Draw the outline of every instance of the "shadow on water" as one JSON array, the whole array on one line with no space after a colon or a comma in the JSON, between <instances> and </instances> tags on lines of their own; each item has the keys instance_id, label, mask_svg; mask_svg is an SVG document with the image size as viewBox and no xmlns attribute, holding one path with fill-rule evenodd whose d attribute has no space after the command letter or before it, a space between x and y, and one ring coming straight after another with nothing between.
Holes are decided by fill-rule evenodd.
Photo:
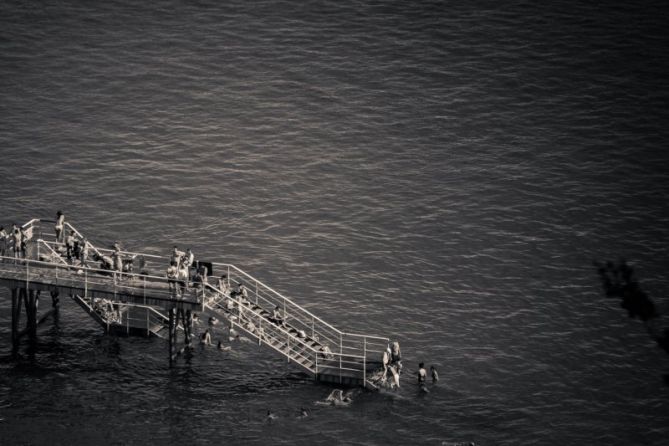
<instances>
[{"instance_id":1,"label":"shadow on water","mask_svg":"<svg viewBox=\"0 0 669 446\"><path fill-rule=\"evenodd\" d=\"M665 352L669 355L669 327L659 327L658 323L661 316L655 303L641 287L635 275L633 268L622 258L618 263L593 261L601 280L605 296L611 298L620 298L622 307L627 310L629 318L641 318L649 334ZM663 378L666 385L669 385L669 374L665 374Z\"/></svg>"}]
</instances>

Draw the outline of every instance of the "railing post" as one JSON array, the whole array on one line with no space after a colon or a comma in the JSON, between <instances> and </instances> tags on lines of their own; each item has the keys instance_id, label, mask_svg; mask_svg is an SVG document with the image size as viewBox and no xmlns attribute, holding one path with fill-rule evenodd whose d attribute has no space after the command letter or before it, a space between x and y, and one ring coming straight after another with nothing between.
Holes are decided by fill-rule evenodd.
<instances>
[{"instance_id":1,"label":"railing post","mask_svg":"<svg viewBox=\"0 0 669 446\"><path fill-rule=\"evenodd\" d=\"M342 334L340 333L340 340L339 359L339 369L340 385L342 382L342 354L343 350L342 341Z\"/></svg>"},{"instance_id":2,"label":"railing post","mask_svg":"<svg viewBox=\"0 0 669 446\"><path fill-rule=\"evenodd\" d=\"M257 306L258 304L258 282L259 281L255 280L255 302Z\"/></svg>"},{"instance_id":3,"label":"railing post","mask_svg":"<svg viewBox=\"0 0 669 446\"><path fill-rule=\"evenodd\" d=\"M363 338L363 386L365 389L366 385L366 351L367 337Z\"/></svg>"},{"instance_id":4,"label":"railing post","mask_svg":"<svg viewBox=\"0 0 669 446\"><path fill-rule=\"evenodd\" d=\"M84 286L85 284L84 293L84 298L87 298L88 296L88 288L87 275L87 271L88 270L84 271L85 281Z\"/></svg>"},{"instance_id":5,"label":"railing post","mask_svg":"<svg viewBox=\"0 0 669 446\"><path fill-rule=\"evenodd\" d=\"M315 332L315 320L312 314L312 327L311 338L313 339Z\"/></svg>"}]
</instances>

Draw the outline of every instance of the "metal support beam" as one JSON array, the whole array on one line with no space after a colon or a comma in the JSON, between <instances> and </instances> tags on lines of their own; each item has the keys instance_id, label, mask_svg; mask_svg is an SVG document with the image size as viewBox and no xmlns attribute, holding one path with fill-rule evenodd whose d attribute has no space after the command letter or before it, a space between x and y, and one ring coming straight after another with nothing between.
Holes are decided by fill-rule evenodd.
<instances>
[{"instance_id":1,"label":"metal support beam","mask_svg":"<svg viewBox=\"0 0 669 446\"><path fill-rule=\"evenodd\" d=\"M16 351L18 347L19 337L19 325L21 310L21 304L22 300L19 288L12 288L12 342L13 350Z\"/></svg>"},{"instance_id":2,"label":"metal support beam","mask_svg":"<svg viewBox=\"0 0 669 446\"><path fill-rule=\"evenodd\" d=\"M169 358L170 366L172 366L176 358L176 331L177 321L175 320L176 312L175 308L171 308L168 310L169 314Z\"/></svg>"}]
</instances>

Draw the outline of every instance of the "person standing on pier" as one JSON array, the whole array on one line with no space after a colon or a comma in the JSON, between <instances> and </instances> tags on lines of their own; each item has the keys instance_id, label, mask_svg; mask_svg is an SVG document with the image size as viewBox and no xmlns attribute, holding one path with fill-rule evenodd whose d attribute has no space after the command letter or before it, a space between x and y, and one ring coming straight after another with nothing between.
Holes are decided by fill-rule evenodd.
<instances>
[{"instance_id":1,"label":"person standing on pier","mask_svg":"<svg viewBox=\"0 0 669 446\"><path fill-rule=\"evenodd\" d=\"M22 235L19 229L15 224L14 227L12 234L13 248L13 255L15 259L20 258L21 254Z\"/></svg>"},{"instance_id":2,"label":"person standing on pier","mask_svg":"<svg viewBox=\"0 0 669 446\"><path fill-rule=\"evenodd\" d=\"M183 255L184 257L184 252L180 251L177 246L178 245L174 245L172 255L170 259L170 261L174 261L176 263L177 267L178 268L179 268L182 260Z\"/></svg>"},{"instance_id":3,"label":"person standing on pier","mask_svg":"<svg viewBox=\"0 0 669 446\"><path fill-rule=\"evenodd\" d=\"M188 272L189 279L191 276L192 278L191 269L193 267L194 261L194 255L189 247L186 252L182 258L182 262L185 266Z\"/></svg>"},{"instance_id":4,"label":"person standing on pier","mask_svg":"<svg viewBox=\"0 0 669 446\"><path fill-rule=\"evenodd\" d=\"M168 284L171 297L176 294L177 286L178 269L176 261L170 260L170 265L167 269L166 274L168 280Z\"/></svg>"},{"instance_id":5,"label":"person standing on pier","mask_svg":"<svg viewBox=\"0 0 669 446\"><path fill-rule=\"evenodd\" d=\"M218 288L221 293L225 295L229 295L230 290L228 282L227 275L223 274L218 281Z\"/></svg>"},{"instance_id":6,"label":"person standing on pier","mask_svg":"<svg viewBox=\"0 0 669 446\"><path fill-rule=\"evenodd\" d=\"M62 243L62 239L64 226L65 218L64 214L59 210L56 215L55 232L56 238L56 242L61 243Z\"/></svg>"},{"instance_id":7,"label":"person standing on pier","mask_svg":"<svg viewBox=\"0 0 669 446\"><path fill-rule=\"evenodd\" d=\"M81 245L80 256L80 260L81 264L83 267L87 267L87 263L89 246L88 242L86 238L83 238Z\"/></svg>"},{"instance_id":8,"label":"person standing on pier","mask_svg":"<svg viewBox=\"0 0 669 446\"><path fill-rule=\"evenodd\" d=\"M75 234L73 230L72 229L65 239L66 251L66 255L68 262L72 262L74 254Z\"/></svg>"},{"instance_id":9,"label":"person standing on pier","mask_svg":"<svg viewBox=\"0 0 669 446\"><path fill-rule=\"evenodd\" d=\"M118 276L119 280L122 279L123 262L121 253L120 246L117 241L114 245L114 251L112 255L113 263L113 267L116 276L116 272L118 272Z\"/></svg>"},{"instance_id":10,"label":"person standing on pier","mask_svg":"<svg viewBox=\"0 0 669 446\"><path fill-rule=\"evenodd\" d=\"M8 235L3 226L0 226L0 256L4 257L6 255L6 251L8 239ZM4 262L4 259L0 259L0 262Z\"/></svg>"},{"instance_id":11,"label":"person standing on pier","mask_svg":"<svg viewBox=\"0 0 669 446\"><path fill-rule=\"evenodd\" d=\"M183 297L184 293L189 290L189 276L188 269L184 263L178 266L178 270L177 277L180 289L180 297Z\"/></svg>"},{"instance_id":12,"label":"person standing on pier","mask_svg":"<svg viewBox=\"0 0 669 446\"><path fill-rule=\"evenodd\" d=\"M20 256L25 259L27 254L27 250L28 234L27 234L25 229L24 228L20 228L21 241L20 242Z\"/></svg>"}]
</instances>

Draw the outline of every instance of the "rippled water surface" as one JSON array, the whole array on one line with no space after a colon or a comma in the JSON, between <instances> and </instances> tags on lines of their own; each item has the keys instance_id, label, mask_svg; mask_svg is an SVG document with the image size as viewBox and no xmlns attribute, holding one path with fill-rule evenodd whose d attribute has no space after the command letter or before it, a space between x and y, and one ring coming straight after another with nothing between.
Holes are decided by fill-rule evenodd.
<instances>
[{"instance_id":1,"label":"rippled water surface","mask_svg":"<svg viewBox=\"0 0 669 446\"><path fill-rule=\"evenodd\" d=\"M0 291L0 444L446 444L474 441L477 445L556 444L663 445L669 437L669 358L638 319L629 319L617 300L605 298L592 261L625 258L634 266L643 289L663 313L668 312L669 158L669 48L667 7L660 2L549 2L380 2L107 1L102 4L67 0L42 2L2 1L0 12L0 225L53 215L61 208L73 224L103 246L120 239L127 249L166 254L173 243L192 247L200 257L234 263L342 329L386 336L401 341L407 372L396 395L361 394L348 409L315 406L332 388L313 382L276 356L248 345L228 353L198 350L190 362L169 369L164 340L108 337L73 303L65 301L59 323L43 326L35 355L11 359L9 292ZM426 395L419 395L410 376L421 360L437 366L442 380ZM272 425L263 421L268 408L280 415ZM308 419L297 419L301 405L312 411Z\"/></svg>"}]
</instances>

